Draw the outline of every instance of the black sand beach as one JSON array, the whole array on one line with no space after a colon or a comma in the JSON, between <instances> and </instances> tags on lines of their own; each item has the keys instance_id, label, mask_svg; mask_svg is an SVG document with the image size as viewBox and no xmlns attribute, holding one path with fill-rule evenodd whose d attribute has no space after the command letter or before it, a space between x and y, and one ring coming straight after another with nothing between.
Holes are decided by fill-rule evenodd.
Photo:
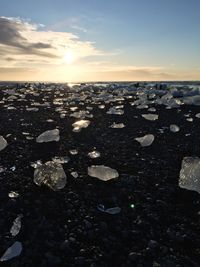
<instances>
[{"instance_id":1,"label":"black sand beach","mask_svg":"<svg viewBox=\"0 0 200 267\"><path fill-rule=\"evenodd\" d=\"M3 86L0 91L0 135L4 136L8 143L7 147L0 152L0 163L1 167L0 178L0 257L16 241L21 242L23 248L20 255L8 261L1 262L1 266L17 267L46 266L79 266L102 267L110 266L163 267L200 267L200 212L199 205L200 199L198 193L180 188L178 182L182 159L187 156L200 157L200 119L194 116L200 111L199 106L183 105L177 108L167 109L165 105L150 104L149 107L155 107L157 112L150 112L145 109L138 109L130 103L137 99L137 95L131 93L131 98L118 96L118 90L110 90L110 95L117 95L114 101L92 100L92 93L97 96L104 89L96 89L85 86L75 94L80 97L73 97L73 90L65 86L52 87L47 91L48 86L37 90L33 88L28 93L29 86L20 85L13 94L6 93ZM62 190L54 191L44 186L39 187L33 181L34 168L30 164L40 159L44 163L55 157L68 156L71 160L63 165L67 178L67 184ZM87 168L92 165L105 165L117 170L119 174L119 178L104 182L87 175ZM74 113L69 107L78 107L76 111L87 110L93 117L84 118L91 121L89 126L79 132L73 132L72 124L79 119L69 116ZM36 143L36 137L46 130L51 130L56 128L60 129L60 142ZM148 147L143 147L134 139L147 134L153 134L155 138L154 142ZM19 214L23 215L21 222L21 228L18 235L14 237L10 234L10 229L14 221ZM123 105L124 115L111 115L106 113L110 106ZM101 204L107 208L120 207L121 211L117 214L112 215L101 211L96 207ZM158 120L148 121L140 116L147 113L159 114ZM89 158L87 154L95 149L100 152L101 156L95 159ZM170 132L169 127L172 123L180 126L180 131L176 133ZM109 128L114 123L124 123L125 127L121 129ZM12 191L16 192L20 195L13 199L7 195ZM73 149L77 149L79 154L73 155L68 152ZM38 108L38 111L28 111L27 107ZM33 105L37 103L42 104L47 101L49 106ZM78 172L78 177L74 178L70 172ZM60 115L64 109L66 116L62 119ZM194 121L186 121L186 114ZM17 96L9 100L9 96L15 95L17 91ZM102 110L98 105L106 105ZM8 109L8 105L16 109Z\"/></svg>"}]
</instances>

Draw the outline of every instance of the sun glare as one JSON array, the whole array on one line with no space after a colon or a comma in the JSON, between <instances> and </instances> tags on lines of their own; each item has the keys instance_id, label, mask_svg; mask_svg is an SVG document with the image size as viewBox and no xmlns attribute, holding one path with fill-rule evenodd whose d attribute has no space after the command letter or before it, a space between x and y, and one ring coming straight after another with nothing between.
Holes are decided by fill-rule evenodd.
<instances>
[{"instance_id":1,"label":"sun glare","mask_svg":"<svg viewBox=\"0 0 200 267\"><path fill-rule=\"evenodd\" d=\"M65 63L70 65L71 64L73 63L75 59L74 54L72 51L67 51L64 56L63 58Z\"/></svg>"}]
</instances>

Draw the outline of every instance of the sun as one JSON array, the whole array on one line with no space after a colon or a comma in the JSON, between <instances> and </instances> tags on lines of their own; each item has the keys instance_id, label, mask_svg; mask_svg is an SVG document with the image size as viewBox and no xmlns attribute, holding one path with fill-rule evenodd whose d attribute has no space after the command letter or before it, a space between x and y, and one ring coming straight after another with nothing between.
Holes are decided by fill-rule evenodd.
<instances>
[{"instance_id":1,"label":"sun","mask_svg":"<svg viewBox=\"0 0 200 267\"><path fill-rule=\"evenodd\" d=\"M69 51L66 52L63 58L65 63L69 65L73 63L75 59L74 53L73 52L69 50Z\"/></svg>"}]
</instances>

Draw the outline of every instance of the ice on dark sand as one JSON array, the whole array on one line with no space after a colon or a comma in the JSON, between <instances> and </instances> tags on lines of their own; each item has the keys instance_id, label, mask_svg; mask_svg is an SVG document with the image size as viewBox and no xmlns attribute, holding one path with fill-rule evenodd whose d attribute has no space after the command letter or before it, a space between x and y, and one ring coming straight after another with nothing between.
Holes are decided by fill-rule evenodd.
<instances>
[{"instance_id":1,"label":"ice on dark sand","mask_svg":"<svg viewBox=\"0 0 200 267\"><path fill-rule=\"evenodd\" d=\"M107 83L75 84L70 87L66 84L36 83L0 83L0 90L0 201L0 257L1 265L15 267L34 266L78 266L101 267L107 266L166 267L198 267L200 262L200 240L199 231L200 209L200 141L199 126L200 86L197 82L185 83Z\"/></svg>"},{"instance_id":2,"label":"ice on dark sand","mask_svg":"<svg viewBox=\"0 0 200 267\"><path fill-rule=\"evenodd\" d=\"M145 135L144 136L135 138L136 141L140 143L142 147L150 146L153 142L155 137L153 136L155 135L149 134Z\"/></svg>"},{"instance_id":3,"label":"ice on dark sand","mask_svg":"<svg viewBox=\"0 0 200 267\"><path fill-rule=\"evenodd\" d=\"M40 186L44 184L45 185L49 187L53 190L59 190L65 187L66 183L66 175L63 168L61 164L54 161L49 161L44 164L40 165L35 169L34 174L34 183Z\"/></svg>"},{"instance_id":4,"label":"ice on dark sand","mask_svg":"<svg viewBox=\"0 0 200 267\"><path fill-rule=\"evenodd\" d=\"M179 184L180 187L190 190L197 191L200 195L200 158L196 157L185 157L182 161L182 165L180 173Z\"/></svg>"},{"instance_id":5,"label":"ice on dark sand","mask_svg":"<svg viewBox=\"0 0 200 267\"><path fill-rule=\"evenodd\" d=\"M12 258L16 257L20 255L22 250L22 244L20 242L16 241L12 246L8 248L0 259L1 262L7 261L12 259Z\"/></svg>"}]
</instances>

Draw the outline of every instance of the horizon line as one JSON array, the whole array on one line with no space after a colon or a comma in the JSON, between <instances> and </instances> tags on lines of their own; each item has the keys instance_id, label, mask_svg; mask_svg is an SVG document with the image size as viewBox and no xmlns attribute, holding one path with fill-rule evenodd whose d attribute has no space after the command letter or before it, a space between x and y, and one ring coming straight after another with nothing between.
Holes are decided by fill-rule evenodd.
<instances>
[{"instance_id":1,"label":"horizon line","mask_svg":"<svg viewBox=\"0 0 200 267\"><path fill-rule=\"evenodd\" d=\"M8 82L13 83L69 83L73 84L82 83L132 83L153 82L157 83L174 82L200 82L200 80L183 80L177 79L179 80L117 80L104 80L100 81L96 80L87 81L89 80L83 81L59 81L41 80L0 80L0 84L1 83L5 82L10 83Z\"/></svg>"}]
</instances>

